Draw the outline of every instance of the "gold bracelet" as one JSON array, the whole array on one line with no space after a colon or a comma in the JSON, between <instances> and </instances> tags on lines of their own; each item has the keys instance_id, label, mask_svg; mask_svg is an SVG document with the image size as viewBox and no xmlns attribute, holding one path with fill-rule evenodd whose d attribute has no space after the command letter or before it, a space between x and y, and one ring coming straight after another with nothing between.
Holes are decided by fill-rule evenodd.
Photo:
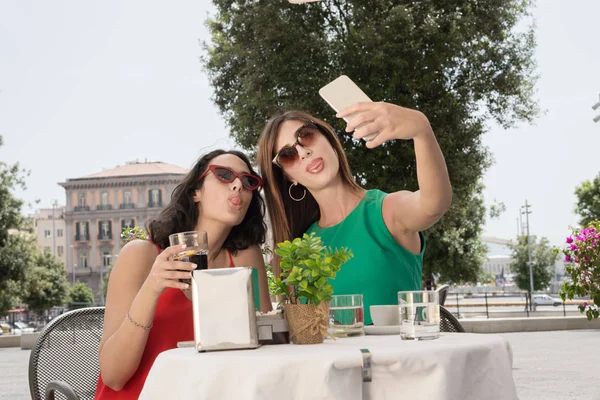
<instances>
[{"instance_id":1,"label":"gold bracelet","mask_svg":"<svg viewBox=\"0 0 600 400\"><path fill-rule=\"evenodd\" d=\"M138 323L133 320L130 315L129 311L127 311L126 316L131 323L137 327L138 327L147 331L149 331L153 326L153 324L148 325L150 326L145 326Z\"/></svg>"}]
</instances>

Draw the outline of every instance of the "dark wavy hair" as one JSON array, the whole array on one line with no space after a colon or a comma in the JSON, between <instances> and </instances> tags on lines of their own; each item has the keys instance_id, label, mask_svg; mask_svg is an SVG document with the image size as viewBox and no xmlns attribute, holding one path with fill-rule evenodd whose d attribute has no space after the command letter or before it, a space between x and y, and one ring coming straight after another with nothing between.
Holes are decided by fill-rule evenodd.
<instances>
[{"instance_id":1,"label":"dark wavy hair","mask_svg":"<svg viewBox=\"0 0 600 400\"><path fill-rule=\"evenodd\" d=\"M214 150L201 157L187 175L173 191L171 201L161 212L158 217L150 221L147 226L151 240L162 249L169 247L169 234L194 230L199 216L198 206L193 200L194 192L202 187L205 179L197 180L207 168L211 160L218 156L225 154L231 154L243 160L248 167L251 174L258 175L252 166L248 158L244 153L237 151ZM267 228L264 221L265 211L264 201L258 190L253 190L251 201L243 221L238 225L233 227L222 247L234 254L251 246L264 243Z\"/></svg>"}]
</instances>

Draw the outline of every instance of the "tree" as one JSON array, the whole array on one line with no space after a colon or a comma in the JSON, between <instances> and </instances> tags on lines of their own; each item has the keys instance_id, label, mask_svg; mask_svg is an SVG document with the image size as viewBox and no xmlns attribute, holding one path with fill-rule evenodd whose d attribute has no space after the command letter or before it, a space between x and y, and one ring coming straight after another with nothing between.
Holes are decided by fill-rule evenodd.
<instances>
[{"instance_id":1,"label":"tree","mask_svg":"<svg viewBox=\"0 0 600 400\"><path fill-rule=\"evenodd\" d=\"M70 302L76 306L72 308L76 308L83 304L90 304L90 305L94 303L94 298L92 290L84 282L78 282L71 286L70 293Z\"/></svg>"},{"instance_id":2,"label":"tree","mask_svg":"<svg viewBox=\"0 0 600 400\"><path fill-rule=\"evenodd\" d=\"M496 278L496 275L490 272L484 272L482 271L479 276L478 281L478 283L483 284L489 284L495 282Z\"/></svg>"},{"instance_id":3,"label":"tree","mask_svg":"<svg viewBox=\"0 0 600 400\"><path fill-rule=\"evenodd\" d=\"M593 220L600 220L600 173L592 181L586 180L576 187L575 192L577 199L576 207L574 211L581 217L580 222L581 226L588 226Z\"/></svg>"},{"instance_id":4,"label":"tree","mask_svg":"<svg viewBox=\"0 0 600 400\"><path fill-rule=\"evenodd\" d=\"M318 95L318 89L341 74L349 75L371 98L422 110L429 118L445 156L454 192L453 207L427 234L424 271L426 278L439 271L441 281L460 282L476 282L485 252L480 236L486 213L483 201L481 179L492 158L480 142L488 120L493 119L507 128L520 121L531 121L539 112L532 95L535 80L533 54L535 46L533 27L518 33L514 27L528 12L532 0L462 0L449 2L439 0L407 1L327 0L300 6L283 1L261 0L214 0L216 14L207 21L212 40L202 61L214 90L214 101L224 116L235 141L246 150L254 150L259 135L267 119L277 110L294 108L306 110L328 121L342 134L345 125ZM349 135L339 134L357 181L366 188L379 188L388 192L417 189L416 167L412 142L397 141L369 151L361 141L353 141Z\"/></svg>"},{"instance_id":5,"label":"tree","mask_svg":"<svg viewBox=\"0 0 600 400\"><path fill-rule=\"evenodd\" d=\"M21 233L17 234L12 234L7 236L3 246L0 246L0 315L4 315L7 310L14 308L19 304L23 302L27 272L33 266L37 250L33 238L26 233Z\"/></svg>"},{"instance_id":6,"label":"tree","mask_svg":"<svg viewBox=\"0 0 600 400\"><path fill-rule=\"evenodd\" d=\"M23 201L14 197L12 191L18 188L26 189L24 178L28 175L27 171L21 169L18 163L10 165L0 161L0 247L5 246L9 235L8 230L12 228L20 228L23 224L23 218L21 214L21 209ZM0 148L3 144L2 135L0 138Z\"/></svg>"},{"instance_id":7,"label":"tree","mask_svg":"<svg viewBox=\"0 0 600 400\"><path fill-rule=\"evenodd\" d=\"M547 238L543 238L538 242L536 236L530 234L530 242L533 278L534 282L534 291L543 290L547 288L551 279L554 275L554 265L557 259L557 254L551 247ZM530 279L528 261L527 235L522 235L517 238L517 242L513 242L509 243L509 247L512 251L512 257L514 261L510 265L510 270L515 276L515 283L520 289L530 291Z\"/></svg>"},{"instance_id":8,"label":"tree","mask_svg":"<svg viewBox=\"0 0 600 400\"><path fill-rule=\"evenodd\" d=\"M13 196L12 192L19 187L25 188L24 178L28 173L20 169L18 163L12 166L0 161L0 315L5 314L7 310L13 308L21 302L21 296L23 292L23 283L25 279L25 272L28 266L32 261L35 250L31 241L24 235L19 234L13 235L9 234L9 229L19 228L25 224L21 215L21 209L23 202ZM0 147L3 145L2 136L0 136Z\"/></svg>"},{"instance_id":9,"label":"tree","mask_svg":"<svg viewBox=\"0 0 600 400\"><path fill-rule=\"evenodd\" d=\"M36 253L34 260L33 267L28 270L25 287L26 294L23 299L27 304L29 309L41 315L51 307L64 305L68 298L69 291L69 287L66 275L66 271L61 261L48 252L40 253Z\"/></svg>"}]
</instances>

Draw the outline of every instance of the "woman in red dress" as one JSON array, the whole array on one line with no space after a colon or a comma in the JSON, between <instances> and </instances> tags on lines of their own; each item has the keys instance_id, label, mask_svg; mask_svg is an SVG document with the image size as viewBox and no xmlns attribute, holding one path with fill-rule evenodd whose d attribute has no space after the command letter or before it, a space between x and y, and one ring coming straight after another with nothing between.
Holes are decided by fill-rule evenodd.
<instances>
[{"instance_id":1,"label":"woman in red dress","mask_svg":"<svg viewBox=\"0 0 600 400\"><path fill-rule=\"evenodd\" d=\"M216 150L201 157L189 173L175 189L170 202L156 219L149 223L150 240L135 240L126 244L121 251L110 276L107 293L103 335L99 350L100 373L95 399L137 399L143 387L147 375L156 357L163 351L175 348L178 342L193 340L192 304L189 298L189 285L179 281L190 277L195 264L172 260L173 256L182 250L181 246L169 246L168 236L173 233L196 230L207 231L209 243L208 268L225 268L237 265L257 268L261 311L271 310L265 267L260 246L265 240L264 204L258 190L263 183L243 152Z\"/></svg>"}]
</instances>

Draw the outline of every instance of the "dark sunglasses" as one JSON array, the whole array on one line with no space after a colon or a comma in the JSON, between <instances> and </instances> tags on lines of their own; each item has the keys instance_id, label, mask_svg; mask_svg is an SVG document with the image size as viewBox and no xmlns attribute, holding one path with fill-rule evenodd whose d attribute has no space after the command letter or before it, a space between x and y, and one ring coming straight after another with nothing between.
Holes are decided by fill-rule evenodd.
<instances>
[{"instance_id":1,"label":"dark sunglasses","mask_svg":"<svg viewBox=\"0 0 600 400\"><path fill-rule=\"evenodd\" d=\"M238 173L227 167L215 165L210 165L202 175L198 178L198 182L203 178L210 172L220 181L224 183L229 183L233 182L237 178L239 178L244 188L251 191L257 189L263 185L263 181L260 177L247 173Z\"/></svg>"},{"instance_id":2,"label":"dark sunglasses","mask_svg":"<svg viewBox=\"0 0 600 400\"><path fill-rule=\"evenodd\" d=\"M281 148L272 161L275 164L282 168L289 167L293 165L300 160L300 157L296 147L298 145L303 147L310 146L313 144L317 136L321 132L321 128L312 121L308 121L296 130L295 135L295 143L287 145Z\"/></svg>"}]
</instances>

